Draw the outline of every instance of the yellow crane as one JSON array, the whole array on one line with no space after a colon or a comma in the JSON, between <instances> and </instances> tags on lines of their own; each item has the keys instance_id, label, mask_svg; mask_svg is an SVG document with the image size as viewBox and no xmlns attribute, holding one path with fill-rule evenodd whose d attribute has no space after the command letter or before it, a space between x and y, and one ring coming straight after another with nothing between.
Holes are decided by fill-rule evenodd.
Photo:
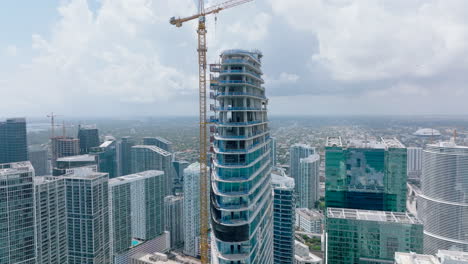
<instances>
[{"instance_id":1,"label":"yellow crane","mask_svg":"<svg viewBox=\"0 0 468 264\"><path fill-rule=\"evenodd\" d=\"M200 138L199 154L200 172L200 246L201 264L208 264L209 259L208 252L209 247L208 242L208 170L207 156L208 150L207 127L207 117L206 74L207 60L206 55L207 51L206 42L206 29L205 16L211 14L216 14L223 10L253 1L254 0L230 0L220 4L204 9L204 0L198 0L198 13L194 15L184 18L178 18L172 17L170 20L170 24L180 27L186 22L191 20L198 19L198 27L197 31L198 35L198 52L199 64L199 118L200 124L199 128Z\"/></svg>"}]
</instances>

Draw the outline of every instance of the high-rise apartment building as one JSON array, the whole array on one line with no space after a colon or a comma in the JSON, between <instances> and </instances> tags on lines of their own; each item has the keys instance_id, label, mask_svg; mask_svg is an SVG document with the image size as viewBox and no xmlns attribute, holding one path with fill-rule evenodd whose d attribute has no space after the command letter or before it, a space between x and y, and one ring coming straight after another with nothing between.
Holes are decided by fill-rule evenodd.
<instances>
[{"instance_id":1,"label":"high-rise apartment building","mask_svg":"<svg viewBox=\"0 0 468 264\"><path fill-rule=\"evenodd\" d=\"M274 256L274 264L294 264L294 244L295 238L294 234L295 226L295 215L294 210L295 206L294 183L294 179L278 175L272 173L272 183L274 196L273 207L273 234Z\"/></svg>"},{"instance_id":2,"label":"high-rise apartment building","mask_svg":"<svg viewBox=\"0 0 468 264\"><path fill-rule=\"evenodd\" d=\"M405 146L396 139L383 139L350 140L343 145L341 138L328 138L326 143L325 154L326 190L325 199L327 207L348 208L372 210L404 212L406 209L407 152Z\"/></svg>"},{"instance_id":3,"label":"high-rise apartment building","mask_svg":"<svg viewBox=\"0 0 468 264\"><path fill-rule=\"evenodd\" d=\"M424 253L429 254L435 254L438 249L448 249L453 250L468 251L468 147L464 146L459 146L452 142L442 142L437 144L429 144L423 152L423 171L421 179L421 193L417 200L417 208L418 216L424 224Z\"/></svg>"},{"instance_id":4,"label":"high-rise apartment building","mask_svg":"<svg viewBox=\"0 0 468 264\"><path fill-rule=\"evenodd\" d=\"M131 197L132 237L142 240L150 240L155 238L163 233L165 225L164 220L164 172L155 170L154 169L120 177L129 180L131 179Z\"/></svg>"},{"instance_id":5,"label":"high-rise apartment building","mask_svg":"<svg viewBox=\"0 0 468 264\"><path fill-rule=\"evenodd\" d=\"M298 179L300 172L300 160L303 158L309 157L311 155L315 154L315 148L312 147L306 144L295 144L290 147L289 151L290 157L289 166L290 164L289 173L290 177L292 177L295 181L296 190L295 190L297 195L299 192Z\"/></svg>"},{"instance_id":6,"label":"high-rise apartment building","mask_svg":"<svg viewBox=\"0 0 468 264\"><path fill-rule=\"evenodd\" d=\"M407 150L407 170L408 180L419 180L421 176L422 172L422 155L423 149L418 147L408 147Z\"/></svg>"},{"instance_id":7,"label":"high-rise apartment building","mask_svg":"<svg viewBox=\"0 0 468 264\"><path fill-rule=\"evenodd\" d=\"M75 168L74 171L61 177L65 180L66 190L67 231L68 235L68 247L69 253L68 258L70 264L80 264L85 263L94 264L111 263L110 249L109 222L109 203L108 174L95 172L88 168Z\"/></svg>"},{"instance_id":8,"label":"high-rise apartment building","mask_svg":"<svg viewBox=\"0 0 468 264\"><path fill-rule=\"evenodd\" d=\"M79 154L80 153L79 144L79 139L68 137L59 136L51 139L52 148L52 166L56 168L56 162L58 158L70 156L75 156Z\"/></svg>"},{"instance_id":9,"label":"high-rise apartment building","mask_svg":"<svg viewBox=\"0 0 468 264\"><path fill-rule=\"evenodd\" d=\"M26 120L23 118L12 118L0 123L0 163L7 163L24 161L28 161L27 135L26 128Z\"/></svg>"},{"instance_id":10,"label":"high-rise apartment building","mask_svg":"<svg viewBox=\"0 0 468 264\"><path fill-rule=\"evenodd\" d=\"M267 111L268 101L265 96L265 90L262 79L261 62L262 55L259 51L251 52L240 50L230 50L222 53L217 86L211 86L215 91L216 107L211 108L216 111L216 119L214 140L213 169L211 177L211 218L212 234L211 259L212 263L226 264L237 263L249 264L260 263L273 263L273 231L271 174L271 142L269 134Z\"/></svg>"},{"instance_id":11,"label":"high-rise apartment building","mask_svg":"<svg viewBox=\"0 0 468 264\"><path fill-rule=\"evenodd\" d=\"M315 208L315 203L319 200L320 196L320 180L319 176L320 166L320 156L316 153L305 158L301 158L299 162L299 171L296 178L296 182L295 183L299 186L296 186L297 204L296 202L297 207L311 209Z\"/></svg>"},{"instance_id":12,"label":"high-rise apartment building","mask_svg":"<svg viewBox=\"0 0 468 264\"><path fill-rule=\"evenodd\" d=\"M119 164L119 169L120 173L119 176L122 176L127 175L132 173L131 164L131 148L136 144L133 138L126 136L128 137L123 137L120 141L117 149Z\"/></svg>"},{"instance_id":13,"label":"high-rise apartment building","mask_svg":"<svg viewBox=\"0 0 468 264\"><path fill-rule=\"evenodd\" d=\"M107 140L98 147L91 148L89 152L90 154L96 156L97 163L99 172L104 172L109 174L109 178L113 178L117 177L118 173L117 145L117 141L113 140Z\"/></svg>"},{"instance_id":14,"label":"high-rise apartment building","mask_svg":"<svg viewBox=\"0 0 468 264\"><path fill-rule=\"evenodd\" d=\"M28 159L31 163L35 170L35 175L38 176L50 175L50 171L48 155L48 148L44 146L38 145L33 145L28 148Z\"/></svg>"},{"instance_id":15,"label":"high-rise apartment building","mask_svg":"<svg viewBox=\"0 0 468 264\"><path fill-rule=\"evenodd\" d=\"M193 163L184 170L183 193L184 191L183 212L184 234L184 254L195 257L200 255L199 243L200 237L200 173L200 167L199 163Z\"/></svg>"},{"instance_id":16,"label":"high-rise apartment building","mask_svg":"<svg viewBox=\"0 0 468 264\"><path fill-rule=\"evenodd\" d=\"M339 264L346 263L352 264L359 263L393 263L395 252L409 252L422 253L423 249L423 225L417 218L407 213L364 210L337 208L327 208L327 223L326 227L327 247L327 263Z\"/></svg>"},{"instance_id":17,"label":"high-rise apartment building","mask_svg":"<svg viewBox=\"0 0 468 264\"><path fill-rule=\"evenodd\" d=\"M276 167L277 151L276 152L277 146L277 139L273 137L271 137L271 154L272 166L275 167Z\"/></svg>"},{"instance_id":18,"label":"high-rise apartment building","mask_svg":"<svg viewBox=\"0 0 468 264\"><path fill-rule=\"evenodd\" d=\"M58 176L63 175L67 173L67 170L75 168L83 167L88 166L94 166L97 172L97 163L96 156L88 154L87 154L82 155L70 156L59 158L57 159L55 163L56 164L52 171L53 176Z\"/></svg>"},{"instance_id":19,"label":"high-rise apartment building","mask_svg":"<svg viewBox=\"0 0 468 264\"><path fill-rule=\"evenodd\" d=\"M156 146L168 152L173 152L172 144L173 143L161 137L144 137L143 140L143 145L151 145Z\"/></svg>"},{"instance_id":20,"label":"high-rise apartment building","mask_svg":"<svg viewBox=\"0 0 468 264\"><path fill-rule=\"evenodd\" d=\"M183 210L183 206L184 196L175 196L171 195L164 198L165 222L165 230L170 231L171 241L171 248L178 248L182 246L184 241L184 232L183 228L184 228Z\"/></svg>"},{"instance_id":21,"label":"high-rise apartment building","mask_svg":"<svg viewBox=\"0 0 468 264\"><path fill-rule=\"evenodd\" d=\"M35 239L34 188L33 184L34 170L30 162L21 162L0 164L0 263L4 264L11 263L32 264L36 264L35 243Z\"/></svg>"},{"instance_id":22,"label":"high-rise apartment building","mask_svg":"<svg viewBox=\"0 0 468 264\"><path fill-rule=\"evenodd\" d=\"M79 126L78 133L79 144L80 150L80 154L88 154L91 149L92 148L97 147L100 145L99 134L98 129L94 127L90 126Z\"/></svg>"},{"instance_id":23,"label":"high-rise apartment building","mask_svg":"<svg viewBox=\"0 0 468 264\"><path fill-rule=\"evenodd\" d=\"M36 236L36 243L37 263L46 264L68 264L68 245L67 222L66 199L66 193L65 180L62 178L47 176L37 177L34 177L35 193Z\"/></svg>"},{"instance_id":24,"label":"high-rise apartment building","mask_svg":"<svg viewBox=\"0 0 468 264\"><path fill-rule=\"evenodd\" d=\"M131 182L134 180L138 180L138 177L131 177L129 178L124 176L112 179L109 180L109 213L110 217L109 224L110 235L111 245L110 243L111 250L110 250L113 257L127 251L132 245L132 231L131 202Z\"/></svg>"},{"instance_id":25,"label":"high-rise apartment building","mask_svg":"<svg viewBox=\"0 0 468 264\"><path fill-rule=\"evenodd\" d=\"M183 193L183 187L184 169L191 165L187 162L182 160L173 160L172 163L174 171L173 175L174 175L173 185L175 194L176 193Z\"/></svg>"},{"instance_id":26,"label":"high-rise apartment building","mask_svg":"<svg viewBox=\"0 0 468 264\"><path fill-rule=\"evenodd\" d=\"M173 192L173 177L174 171L172 167L172 154L156 146L148 145L137 145L132 147L131 153L132 165L132 172L136 173L148 170L159 170L164 171L164 190L166 195L171 195Z\"/></svg>"}]
</instances>

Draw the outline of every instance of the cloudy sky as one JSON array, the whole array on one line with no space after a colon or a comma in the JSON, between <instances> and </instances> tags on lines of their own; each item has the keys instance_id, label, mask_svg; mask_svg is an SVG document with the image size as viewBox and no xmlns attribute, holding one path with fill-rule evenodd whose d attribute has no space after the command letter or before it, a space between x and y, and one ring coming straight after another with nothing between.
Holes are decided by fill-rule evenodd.
<instances>
[{"instance_id":1,"label":"cloudy sky","mask_svg":"<svg viewBox=\"0 0 468 264\"><path fill-rule=\"evenodd\" d=\"M259 49L264 53L263 67L271 113L275 115L300 114L304 115L377 114L466 114L468 98L468 0L256 0L218 14L216 24L213 16L208 18L208 45L210 61L214 62L222 50L234 48ZM187 23L181 28L175 28L168 23L169 17L193 15L196 11L195 0L51 0L43 1L5 0L0 3L0 95L0 116L43 116L52 111L69 116L194 115L197 104L197 66L195 22ZM217 4L223 0L209 0L205 6Z\"/></svg>"}]
</instances>

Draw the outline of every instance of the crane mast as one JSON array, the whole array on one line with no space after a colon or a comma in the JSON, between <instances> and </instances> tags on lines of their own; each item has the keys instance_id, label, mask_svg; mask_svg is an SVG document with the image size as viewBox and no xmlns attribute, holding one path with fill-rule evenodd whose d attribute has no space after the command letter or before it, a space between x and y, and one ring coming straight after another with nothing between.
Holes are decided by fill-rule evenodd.
<instances>
[{"instance_id":1,"label":"crane mast","mask_svg":"<svg viewBox=\"0 0 468 264\"><path fill-rule=\"evenodd\" d=\"M201 264L209 264L209 258L208 253L209 249L208 240L208 192L209 185L208 174L208 142L207 127L208 123L207 118L206 74L207 58L206 34L207 34L205 19L206 15L219 13L222 10L252 1L254 0L230 0L206 9L204 7L204 0L198 0L198 14L193 15L185 18L179 18L171 17L170 24L180 27L184 23L198 18L198 47L199 87L199 127L200 139L199 152L200 174L200 247Z\"/></svg>"}]
</instances>

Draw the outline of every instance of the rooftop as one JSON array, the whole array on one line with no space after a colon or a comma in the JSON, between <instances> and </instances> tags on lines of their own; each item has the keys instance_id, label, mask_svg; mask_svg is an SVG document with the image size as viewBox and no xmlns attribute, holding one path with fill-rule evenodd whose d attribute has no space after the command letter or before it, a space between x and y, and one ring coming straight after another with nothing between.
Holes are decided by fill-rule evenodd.
<instances>
[{"instance_id":1,"label":"rooftop","mask_svg":"<svg viewBox=\"0 0 468 264\"><path fill-rule=\"evenodd\" d=\"M37 176L33 178L33 180L36 185L52 182L56 181L60 179L59 177L49 176Z\"/></svg>"},{"instance_id":2,"label":"rooftop","mask_svg":"<svg viewBox=\"0 0 468 264\"><path fill-rule=\"evenodd\" d=\"M440 136L441 134L438 130L429 128L423 128L418 130L412 135L421 136Z\"/></svg>"},{"instance_id":3,"label":"rooftop","mask_svg":"<svg viewBox=\"0 0 468 264\"><path fill-rule=\"evenodd\" d=\"M451 260L464 261L459 264L464 263L468 263L468 252L457 251L449 250L439 250L437 254L436 254L439 259L441 259L441 261L446 260Z\"/></svg>"},{"instance_id":4,"label":"rooftop","mask_svg":"<svg viewBox=\"0 0 468 264\"><path fill-rule=\"evenodd\" d=\"M434 256L430 255L417 254L412 252L408 253L409 252L395 252L395 263L398 264L440 264L440 263Z\"/></svg>"},{"instance_id":5,"label":"rooftop","mask_svg":"<svg viewBox=\"0 0 468 264\"><path fill-rule=\"evenodd\" d=\"M354 138L346 140L344 145L341 137L327 137L326 147L346 147L350 148L369 149L378 149L401 148L406 148L398 139L394 138L374 138L372 137L363 139L361 138Z\"/></svg>"},{"instance_id":6,"label":"rooftop","mask_svg":"<svg viewBox=\"0 0 468 264\"><path fill-rule=\"evenodd\" d=\"M442 141L440 142L435 143L426 145L429 147L449 148L460 149L467 149L468 147L466 146L458 145L453 141Z\"/></svg>"},{"instance_id":7,"label":"rooftop","mask_svg":"<svg viewBox=\"0 0 468 264\"><path fill-rule=\"evenodd\" d=\"M104 142L98 147L102 148L106 148L110 146L114 141L115 140L108 140Z\"/></svg>"},{"instance_id":8,"label":"rooftop","mask_svg":"<svg viewBox=\"0 0 468 264\"><path fill-rule=\"evenodd\" d=\"M312 162L319 161L320 159L320 155L316 154L312 154L305 158L301 158L300 161L303 162Z\"/></svg>"},{"instance_id":9,"label":"rooftop","mask_svg":"<svg viewBox=\"0 0 468 264\"><path fill-rule=\"evenodd\" d=\"M95 157L94 155L84 154L85 155L81 155L62 157L57 159L57 162L93 162L95 161Z\"/></svg>"},{"instance_id":10,"label":"rooftop","mask_svg":"<svg viewBox=\"0 0 468 264\"><path fill-rule=\"evenodd\" d=\"M355 209L333 208L327 208L327 218L335 218L355 220L360 220L382 222L392 222L399 223L418 224L422 224L416 217L411 214L407 213L383 211L359 210Z\"/></svg>"},{"instance_id":11,"label":"rooftop","mask_svg":"<svg viewBox=\"0 0 468 264\"><path fill-rule=\"evenodd\" d=\"M291 147L291 148L296 147L311 149L315 149L315 148L307 144L301 143L296 143L295 145L294 143Z\"/></svg>"},{"instance_id":12,"label":"rooftop","mask_svg":"<svg viewBox=\"0 0 468 264\"><path fill-rule=\"evenodd\" d=\"M341 137L327 137L326 144L327 147L341 147L343 146L342 142Z\"/></svg>"},{"instance_id":13,"label":"rooftop","mask_svg":"<svg viewBox=\"0 0 468 264\"><path fill-rule=\"evenodd\" d=\"M302 262L313 263L319 263L323 260L310 252L308 246L296 240L295 241L295 259L299 260L302 264Z\"/></svg>"},{"instance_id":14,"label":"rooftop","mask_svg":"<svg viewBox=\"0 0 468 264\"><path fill-rule=\"evenodd\" d=\"M123 184L140 180L150 178L155 176L164 175L164 171L154 170L147 170L149 171L138 172L140 173L131 174L110 179L109 181L109 185L114 185L112 186Z\"/></svg>"},{"instance_id":15,"label":"rooftop","mask_svg":"<svg viewBox=\"0 0 468 264\"><path fill-rule=\"evenodd\" d=\"M150 145L137 145L132 147L133 148L141 148L150 150L154 152L160 153L162 155L166 156L170 156L171 154L171 153L160 148L156 146Z\"/></svg>"},{"instance_id":16,"label":"rooftop","mask_svg":"<svg viewBox=\"0 0 468 264\"><path fill-rule=\"evenodd\" d=\"M150 139L156 139L166 144L171 144L173 143L168 140L164 138L157 136L159 137L145 137L143 138Z\"/></svg>"},{"instance_id":17,"label":"rooftop","mask_svg":"<svg viewBox=\"0 0 468 264\"><path fill-rule=\"evenodd\" d=\"M0 176L3 175L8 175L14 173L26 171L30 171L34 170L33 166L32 165L29 161L22 161L24 162L20 162L8 163L0 164Z\"/></svg>"},{"instance_id":18,"label":"rooftop","mask_svg":"<svg viewBox=\"0 0 468 264\"><path fill-rule=\"evenodd\" d=\"M300 214L300 215L308 217L312 219L323 219L323 214L319 212L321 211L316 210L312 210L307 208L296 208L296 214Z\"/></svg>"},{"instance_id":19,"label":"rooftop","mask_svg":"<svg viewBox=\"0 0 468 264\"><path fill-rule=\"evenodd\" d=\"M66 171L69 173L59 177L68 179L72 178L73 179L83 179L88 180L93 179L97 179L104 176L108 176L108 173L105 173L97 172L92 168L94 167L77 167L79 168L74 168Z\"/></svg>"},{"instance_id":20,"label":"rooftop","mask_svg":"<svg viewBox=\"0 0 468 264\"><path fill-rule=\"evenodd\" d=\"M272 179L271 181L272 185L275 189L282 188L294 188L295 183L293 178L272 173L271 174Z\"/></svg>"}]
</instances>

